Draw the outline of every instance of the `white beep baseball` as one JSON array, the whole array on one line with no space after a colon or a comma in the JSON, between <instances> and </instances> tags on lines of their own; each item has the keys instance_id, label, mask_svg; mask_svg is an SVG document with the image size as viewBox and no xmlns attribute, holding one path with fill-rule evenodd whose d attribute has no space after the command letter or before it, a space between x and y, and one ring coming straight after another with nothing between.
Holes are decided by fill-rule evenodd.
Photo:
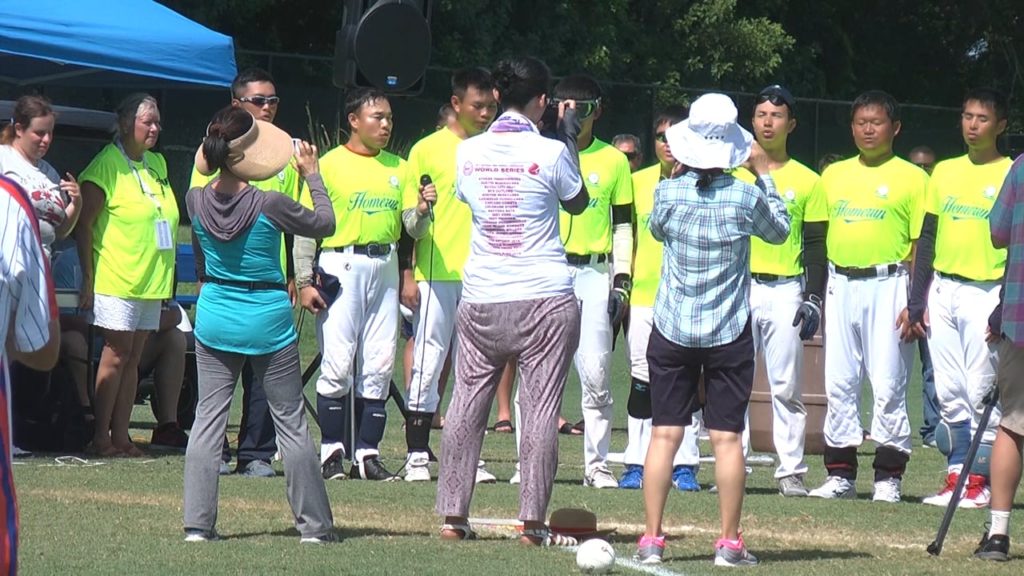
<instances>
[{"instance_id":1,"label":"white beep baseball","mask_svg":"<svg viewBox=\"0 0 1024 576\"><path fill-rule=\"evenodd\" d=\"M596 574L602 574L610 571L615 563L616 555L614 550L610 544L604 540L600 539L591 539L582 543L577 550L576 559L577 564L583 573Z\"/></svg>"}]
</instances>

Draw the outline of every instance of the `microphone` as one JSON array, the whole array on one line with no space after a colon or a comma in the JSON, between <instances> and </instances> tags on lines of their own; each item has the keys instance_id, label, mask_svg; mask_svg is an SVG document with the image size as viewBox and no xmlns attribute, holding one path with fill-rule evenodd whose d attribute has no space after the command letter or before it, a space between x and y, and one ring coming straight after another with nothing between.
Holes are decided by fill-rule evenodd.
<instances>
[{"instance_id":1,"label":"microphone","mask_svg":"<svg viewBox=\"0 0 1024 576\"><path fill-rule=\"evenodd\" d=\"M432 184L432 180L428 174L422 174L420 180L420 184L422 188L428 185ZM435 218L434 217L434 213L433 206L434 202L428 202L428 213L430 221L433 222Z\"/></svg>"}]
</instances>

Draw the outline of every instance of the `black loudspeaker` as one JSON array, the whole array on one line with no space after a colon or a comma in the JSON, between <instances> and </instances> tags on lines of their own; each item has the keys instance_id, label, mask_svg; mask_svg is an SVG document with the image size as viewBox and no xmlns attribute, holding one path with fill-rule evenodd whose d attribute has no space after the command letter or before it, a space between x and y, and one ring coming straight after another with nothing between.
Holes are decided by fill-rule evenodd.
<instances>
[{"instance_id":1,"label":"black loudspeaker","mask_svg":"<svg viewBox=\"0 0 1024 576\"><path fill-rule=\"evenodd\" d=\"M346 0L343 7L342 28L337 32L336 39L333 82L338 88L374 87L392 94L419 94L424 88L424 74L429 62L431 45L430 20L431 0Z\"/></svg>"}]
</instances>

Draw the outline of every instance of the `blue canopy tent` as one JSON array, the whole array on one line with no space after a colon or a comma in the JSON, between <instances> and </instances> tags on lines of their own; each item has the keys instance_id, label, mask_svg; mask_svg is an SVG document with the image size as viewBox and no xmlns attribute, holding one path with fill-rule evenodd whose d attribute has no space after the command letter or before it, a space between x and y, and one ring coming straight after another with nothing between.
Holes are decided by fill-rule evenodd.
<instances>
[{"instance_id":1,"label":"blue canopy tent","mask_svg":"<svg viewBox=\"0 0 1024 576\"><path fill-rule=\"evenodd\" d=\"M164 79L169 86L200 85L223 87L229 85L236 72L233 42L231 38L211 30L151 0L4 0L0 5L0 82L20 86L30 85L119 86L142 85L153 86L153 79Z\"/></svg>"}]
</instances>

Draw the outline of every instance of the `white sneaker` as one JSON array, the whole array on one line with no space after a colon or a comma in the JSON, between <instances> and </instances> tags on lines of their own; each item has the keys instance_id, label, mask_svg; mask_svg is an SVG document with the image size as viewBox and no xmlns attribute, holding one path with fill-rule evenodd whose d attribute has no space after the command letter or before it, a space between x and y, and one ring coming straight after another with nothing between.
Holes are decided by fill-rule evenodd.
<instances>
[{"instance_id":1,"label":"white sneaker","mask_svg":"<svg viewBox=\"0 0 1024 576\"><path fill-rule=\"evenodd\" d=\"M922 499L922 504L944 507L948 506L954 493L959 477L958 472L948 472L943 487L935 494Z\"/></svg>"},{"instance_id":2,"label":"white sneaker","mask_svg":"<svg viewBox=\"0 0 1024 576\"><path fill-rule=\"evenodd\" d=\"M496 482L496 476L484 469L484 461L478 461L478 466L476 473L475 484L490 484Z\"/></svg>"},{"instance_id":3,"label":"white sneaker","mask_svg":"<svg viewBox=\"0 0 1024 576\"><path fill-rule=\"evenodd\" d=\"M985 508L990 505L991 495L987 480L984 476L976 474L969 474L967 483L963 497L957 505L961 508L969 508L976 509Z\"/></svg>"},{"instance_id":4,"label":"white sneaker","mask_svg":"<svg viewBox=\"0 0 1024 576\"><path fill-rule=\"evenodd\" d=\"M874 482L874 492L872 500L878 502L899 503L901 500L901 479L895 478L890 478L885 480Z\"/></svg>"},{"instance_id":5,"label":"white sneaker","mask_svg":"<svg viewBox=\"0 0 1024 576\"><path fill-rule=\"evenodd\" d=\"M520 464L517 462L515 467L515 471L512 477L510 478L509 483L513 485L519 485L521 482Z\"/></svg>"},{"instance_id":6,"label":"white sneaker","mask_svg":"<svg viewBox=\"0 0 1024 576\"><path fill-rule=\"evenodd\" d=\"M853 482L847 479L836 476L828 476L824 484L818 488L808 492L808 496L826 499L856 499L856 490Z\"/></svg>"},{"instance_id":7,"label":"white sneaker","mask_svg":"<svg viewBox=\"0 0 1024 576\"><path fill-rule=\"evenodd\" d=\"M614 488L618 488L618 483L616 479L606 467L601 466L596 468L585 474L583 485L599 489Z\"/></svg>"},{"instance_id":8,"label":"white sneaker","mask_svg":"<svg viewBox=\"0 0 1024 576\"><path fill-rule=\"evenodd\" d=\"M406 473L404 479L407 482L428 482L432 480L429 468L429 456L425 453L421 452L417 452L409 455L406 467Z\"/></svg>"},{"instance_id":9,"label":"white sneaker","mask_svg":"<svg viewBox=\"0 0 1024 576\"><path fill-rule=\"evenodd\" d=\"M18 458L19 457L28 457L32 456L32 452L21 448L16 445L12 445L12 457Z\"/></svg>"}]
</instances>

